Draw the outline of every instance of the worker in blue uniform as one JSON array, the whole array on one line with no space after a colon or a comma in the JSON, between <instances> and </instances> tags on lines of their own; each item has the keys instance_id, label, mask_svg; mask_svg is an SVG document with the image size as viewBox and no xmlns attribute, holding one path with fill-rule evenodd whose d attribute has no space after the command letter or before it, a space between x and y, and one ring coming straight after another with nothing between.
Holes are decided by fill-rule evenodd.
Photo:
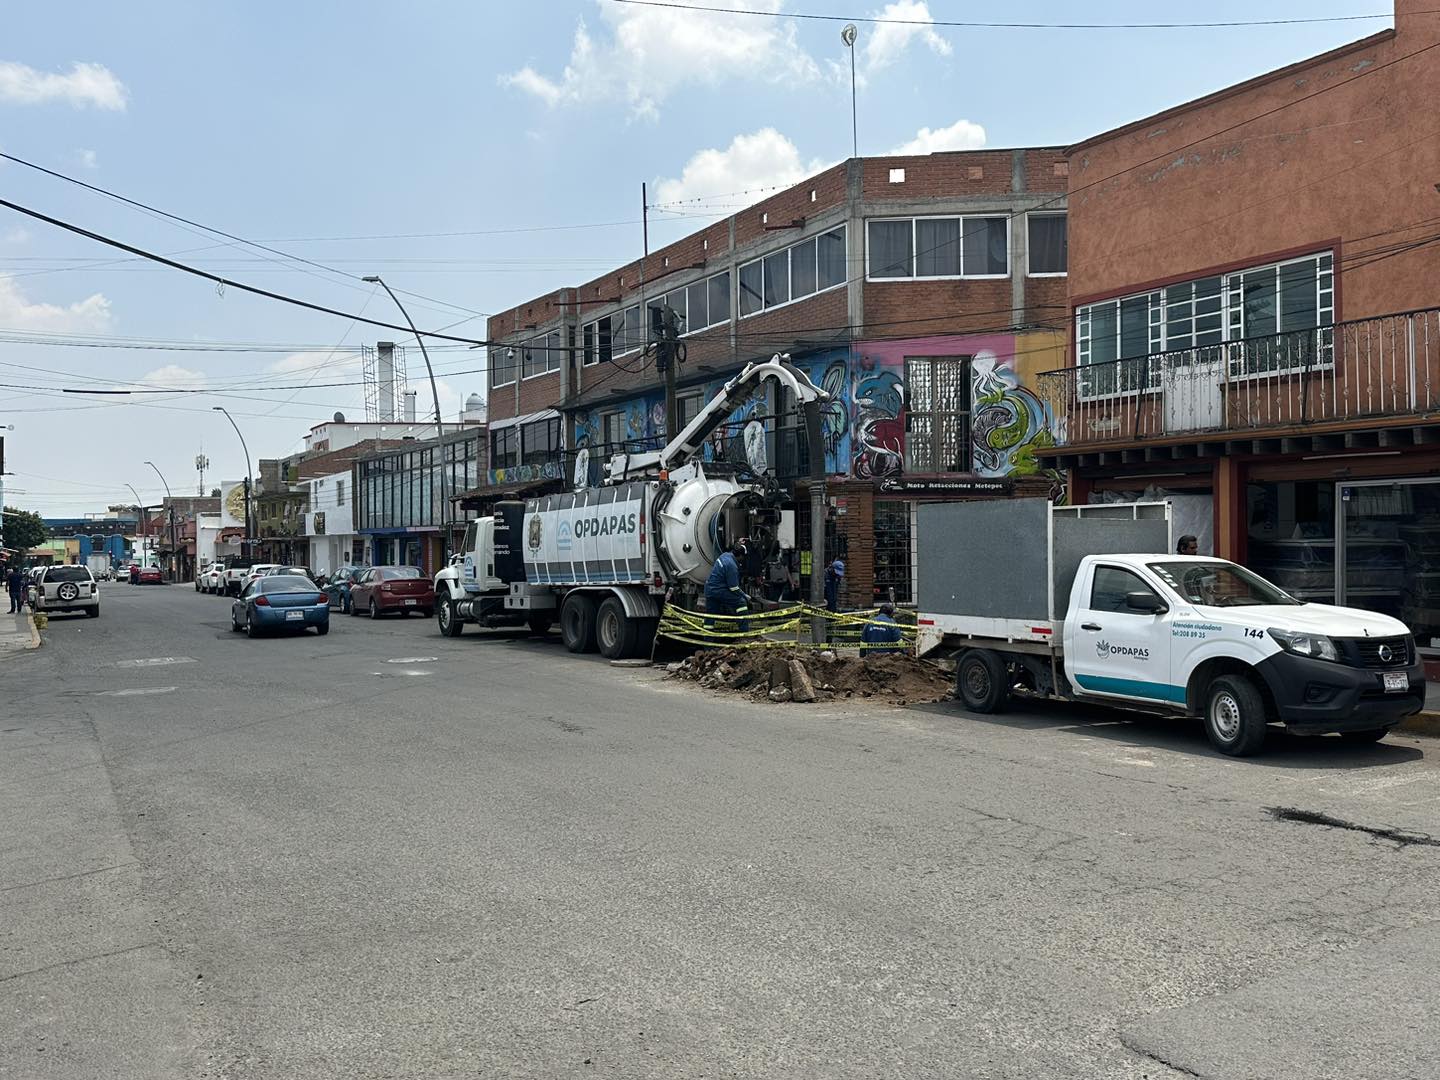
<instances>
[{"instance_id":1,"label":"worker in blue uniform","mask_svg":"<svg viewBox=\"0 0 1440 1080\"><path fill-rule=\"evenodd\" d=\"M895 607L889 602L881 604L875 617L867 621L861 632L861 656L868 656L902 652L902 631L894 617Z\"/></svg>"},{"instance_id":2,"label":"worker in blue uniform","mask_svg":"<svg viewBox=\"0 0 1440 1080\"><path fill-rule=\"evenodd\" d=\"M723 615L748 615L748 598L740 586L740 566L747 553L746 541L739 539L715 560L705 586L706 612Z\"/></svg>"}]
</instances>

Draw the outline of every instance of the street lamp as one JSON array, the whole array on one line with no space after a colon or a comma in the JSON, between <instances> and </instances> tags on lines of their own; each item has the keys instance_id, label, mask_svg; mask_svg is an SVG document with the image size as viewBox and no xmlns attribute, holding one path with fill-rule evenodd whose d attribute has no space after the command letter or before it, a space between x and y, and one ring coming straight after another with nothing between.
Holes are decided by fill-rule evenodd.
<instances>
[{"instance_id":1,"label":"street lamp","mask_svg":"<svg viewBox=\"0 0 1440 1080\"><path fill-rule=\"evenodd\" d=\"M170 500L169 513L170 535L170 578L173 583L176 579L177 560L175 522L175 510L172 496L167 481L156 465L151 460L143 462L152 468L161 479L166 491L166 499Z\"/></svg>"},{"instance_id":2,"label":"street lamp","mask_svg":"<svg viewBox=\"0 0 1440 1080\"><path fill-rule=\"evenodd\" d=\"M440 463L440 485L441 567L447 565L449 556L449 538L447 483L448 468L445 455L443 419L438 398L438 391L432 367L423 338L406 310L389 286L379 275L370 275L362 278L365 283L379 284L385 290L407 321L418 342L427 371L433 398L438 439L437 451Z\"/></svg>"},{"instance_id":3,"label":"street lamp","mask_svg":"<svg viewBox=\"0 0 1440 1080\"><path fill-rule=\"evenodd\" d=\"M223 406L213 406L212 411L221 411L230 422L241 442L245 456L247 470L244 491L245 542L241 549L243 553L252 544L253 538L251 528L252 519L251 514L251 500L253 484L250 454L242 433L233 418Z\"/></svg>"}]
</instances>

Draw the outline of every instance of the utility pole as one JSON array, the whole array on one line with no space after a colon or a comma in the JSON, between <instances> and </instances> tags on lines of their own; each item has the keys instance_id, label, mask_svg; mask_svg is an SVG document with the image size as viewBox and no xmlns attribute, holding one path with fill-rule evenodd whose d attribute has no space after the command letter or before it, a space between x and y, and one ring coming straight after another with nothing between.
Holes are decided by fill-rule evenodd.
<instances>
[{"instance_id":1,"label":"utility pole","mask_svg":"<svg viewBox=\"0 0 1440 1080\"><path fill-rule=\"evenodd\" d=\"M666 439L672 438L680 431L676 382L678 363L678 324L675 312L667 305L663 305L657 323L651 326L657 343L657 368L664 376ZM642 182L642 226L643 256L648 259L648 195L646 183Z\"/></svg>"},{"instance_id":2,"label":"utility pole","mask_svg":"<svg viewBox=\"0 0 1440 1080\"><path fill-rule=\"evenodd\" d=\"M810 605L817 610L824 607L826 484L826 469L823 432L821 416L824 404L818 400L804 403L804 419L810 468L809 490L811 537ZM812 643L819 644L826 640L828 619L816 614L811 621Z\"/></svg>"},{"instance_id":3,"label":"utility pole","mask_svg":"<svg viewBox=\"0 0 1440 1080\"><path fill-rule=\"evenodd\" d=\"M177 579L178 556L176 549L176 540L173 497L168 486L168 482L155 464L151 460L144 463L149 465L161 479L166 491L166 498L169 503L170 547L170 579L173 584Z\"/></svg>"}]
</instances>

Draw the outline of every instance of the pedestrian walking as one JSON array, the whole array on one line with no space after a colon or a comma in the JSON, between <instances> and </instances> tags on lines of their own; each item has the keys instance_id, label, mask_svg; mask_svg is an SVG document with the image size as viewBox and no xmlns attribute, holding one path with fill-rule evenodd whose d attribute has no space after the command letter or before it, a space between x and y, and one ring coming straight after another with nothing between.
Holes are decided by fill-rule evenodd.
<instances>
[{"instance_id":1,"label":"pedestrian walking","mask_svg":"<svg viewBox=\"0 0 1440 1080\"><path fill-rule=\"evenodd\" d=\"M25 582L25 575L18 566L12 566L6 578L10 602L9 613L21 613L23 609Z\"/></svg>"}]
</instances>

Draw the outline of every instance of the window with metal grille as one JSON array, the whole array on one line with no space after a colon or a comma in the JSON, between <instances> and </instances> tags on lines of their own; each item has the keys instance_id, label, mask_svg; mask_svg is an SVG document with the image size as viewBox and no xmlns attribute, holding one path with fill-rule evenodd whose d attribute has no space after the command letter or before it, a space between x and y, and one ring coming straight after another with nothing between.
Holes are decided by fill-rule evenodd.
<instances>
[{"instance_id":1,"label":"window with metal grille","mask_svg":"<svg viewBox=\"0 0 1440 1080\"><path fill-rule=\"evenodd\" d=\"M906 471L916 473L967 472L971 470L971 397L970 356L948 357L906 357Z\"/></svg>"}]
</instances>

